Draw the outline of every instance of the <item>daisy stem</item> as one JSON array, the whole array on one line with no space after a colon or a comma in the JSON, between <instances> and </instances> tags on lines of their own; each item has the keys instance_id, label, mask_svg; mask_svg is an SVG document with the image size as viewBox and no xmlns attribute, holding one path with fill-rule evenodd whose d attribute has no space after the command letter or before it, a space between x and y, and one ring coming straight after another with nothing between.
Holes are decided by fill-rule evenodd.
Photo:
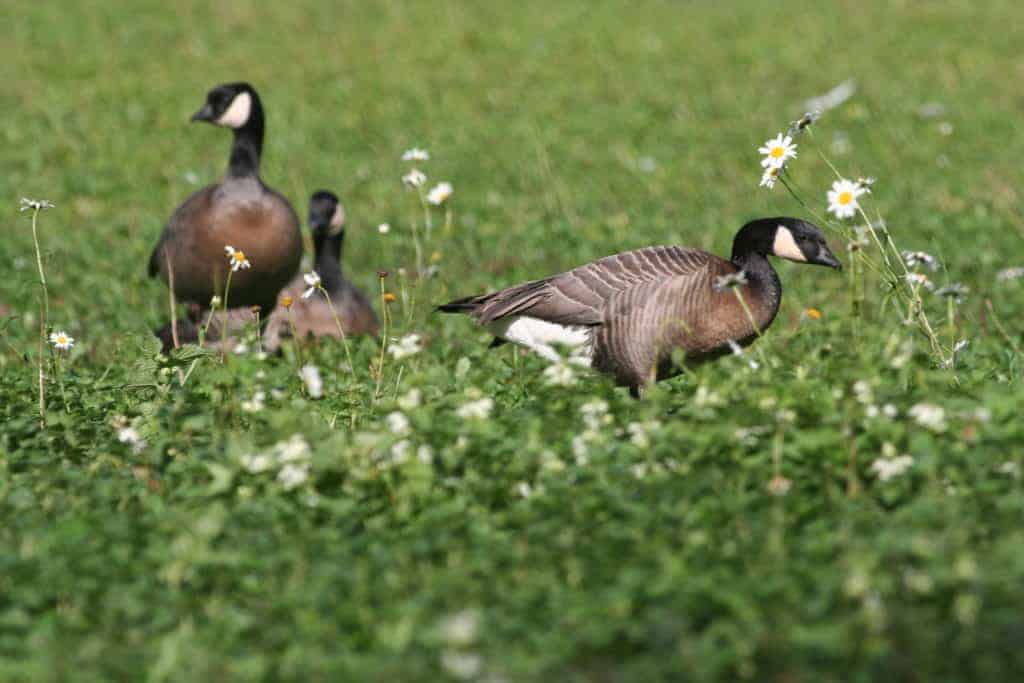
<instances>
[{"instance_id":1,"label":"daisy stem","mask_svg":"<svg viewBox=\"0 0 1024 683\"><path fill-rule=\"evenodd\" d=\"M451 232L452 224L452 211L450 206L446 205L445 210L445 219L444 230L445 236L449 236Z\"/></svg>"},{"instance_id":2,"label":"daisy stem","mask_svg":"<svg viewBox=\"0 0 1024 683\"><path fill-rule=\"evenodd\" d=\"M256 326L257 352L262 354L263 350L262 330L260 322L260 315L261 311L258 306L254 308L254 314Z\"/></svg>"},{"instance_id":3,"label":"daisy stem","mask_svg":"<svg viewBox=\"0 0 1024 683\"><path fill-rule=\"evenodd\" d=\"M71 412L67 399L65 385L63 377L63 370L60 353L58 352L54 359L54 371L57 377L59 386L61 393L66 413L70 414Z\"/></svg>"},{"instance_id":4,"label":"daisy stem","mask_svg":"<svg viewBox=\"0 0 1024 683\"><path fill-rule=\"evenodd\" d=\"M432 229L432 219L429 206L426 199L426 196L423 190L423 186L420 186L417 191L421 206L423 211L426 231L426 241L429 243L431 239Z\"/></svg>"},{"instance_id":5,"label":"daisy stem","mask_svg":"<svg viewBox=\"0 0 1024 683\"><path fill-rule=\"evenodd\" d=\"M49 310L48 303L48 289L42 262L37 230L37 217L42 207L37 207L33 209L32 218L32 231L39 275L39 280L42 293L42 308L45 317L48 317Z\"/></svg>"},{"instance_id":6,"label":"daisy stem","mask_svg":"<svg viewBox=\"0 0 1024 683\"><path fill-rule=\"evenodd\" d=\"M742 307L758 338L762 337L762 331L754 318L750 309L742 294L739 290L740 288L737 286L731 289ZM766 367L766 360L763 351L758 345L757 352L762 361L762 365Z\"/></svg>"},{"instance_id":7,"label":"daisy stem","mask_svg":"<svg viewBox=\"0 0 1024 683\"><path fill-rule=\"evenodd\" d=\"M225 350L223 340L227 336L228 324L229 292L234 269L233 267L228 273L225 286L222 304L221 331L221 340L220 359L223 364L225 358Z\"/></svg>"},{"instance_id":8,"label":"daisy stem","mask_svg":"<svg viewBox=\"0 0 1024 683\"><path fill-rule=\"evenodd\" d=\"M373 400L375 403L379 394L383 376L386 353L390 337L390 326L391 320L389 310L387 305L384 278L381 274L379 277L379 284L381 304L381 309L383 321L383 330L381 348L376 372L375 385Z\"/></svg>"},{"instance_id":9,"label":"daisy stem","mask_svg":"<svg viewBox=\"0 0 1024 683\"><path fill-rule=\"evenodd\" d=\"M350 371L351 376L350 385L354 385L355 377L354 365L349 347L346 333L328 292L323 288L322 284L317 283L317 288L325 297L330 308L343 345Z\"/></svg>"},{"instance_id":10,"label":"daisy stem","mask_svg":"<svg viewBox=\"0 0 1024 683\"><path fill-rule=\"evenodd\" d=\"M297 370L301 370L303 363L302 361L300 340L297 336L297 329L295 325L293 310L292 306L290 304L287 309L289 320L289 325L294 343L295 355L297 367Z\"/></svg>"}]
</instances>

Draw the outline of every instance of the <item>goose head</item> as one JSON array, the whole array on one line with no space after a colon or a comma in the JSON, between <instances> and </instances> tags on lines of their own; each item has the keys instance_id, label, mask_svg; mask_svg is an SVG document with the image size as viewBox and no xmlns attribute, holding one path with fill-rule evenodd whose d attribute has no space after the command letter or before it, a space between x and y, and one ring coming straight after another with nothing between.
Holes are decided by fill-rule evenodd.
<instances>
[{"instance_id":1,"label":"goose head","mask_svg":"<svg viewBox=\"0 0 1024 683\"><path fill-rule=\"evenodd\" d=\"M771 254L791 261L826 266L842 271L842 265L829 248L820 229L809 222L793 218L778 219L772 239Z\"/></svg>"},{"instance_id":2,"label":"goose head","mask_svg":"<svg viewBox=\"0 0 1024 683\"><path fill-rule=\"evenodd\" d=\"M191 122L208 122L218 126L239 130L262 116L262 110L258 94L249 83L240 82L218 85L209 91L205 103L191 118Z\"/></svg>"}]
</instances>

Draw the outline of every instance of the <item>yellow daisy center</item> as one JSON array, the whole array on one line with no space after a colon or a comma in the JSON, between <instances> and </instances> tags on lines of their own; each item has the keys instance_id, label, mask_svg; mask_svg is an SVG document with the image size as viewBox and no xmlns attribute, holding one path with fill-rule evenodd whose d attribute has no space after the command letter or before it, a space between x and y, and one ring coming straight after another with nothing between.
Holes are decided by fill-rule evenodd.
<instances>
[{"instance_id":1,"label":"yellow daisy center","mask_svg":"<svg viewBox=\"0 0 1024 683\"><path fill-rule=\"evenodd\" d=\"M853 200L853 196L852 192L844 191L839 194L838 199L839 204L843 205L847 205Z\"/></svg>"},{"instance_id":2,"label":"yellow daisy center","mask_svg":"<svg viewBox=\"0 0 1024 683\"><path fill-rule=\"evenodd\" d=\"M785 152L785 148L782 146L774 146L770 152L770 156L774 158L780 158L784 156Z\"/></svg>"},{"instance_id":3,"label":"yellow daisy center","mask_svg":"<svg viewBox=\"0 0 1024 683\"><path fill-rule=\"evenodd\" d=\"M240 263L244 261L245 257L244 252L238 250L233 253L232 257L235 262Z\"/></svg>"},{"instance_id":4,"label":"yellow daisy center","mask_svg":"<svg viewBox=\"0 0 1024 683\"><path fill-rule=\"evenodd\" d=\"M67 339L66 337L62 335L58 335L57 339L57 343L62 345L67 343Z\"/></svg>"}]
</instances>

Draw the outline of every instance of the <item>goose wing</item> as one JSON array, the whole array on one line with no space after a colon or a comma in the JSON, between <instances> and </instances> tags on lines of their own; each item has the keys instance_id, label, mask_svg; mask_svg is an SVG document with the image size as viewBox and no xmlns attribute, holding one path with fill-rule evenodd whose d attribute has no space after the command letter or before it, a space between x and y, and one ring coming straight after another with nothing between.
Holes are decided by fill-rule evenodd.
<instances>
[{"instance_id":1,"label":"goose wing","mask_svg":"<svg viewBox=\"0 0 1024 683\"><path fill-rule=\"evenodd\" d=\"M707 252L675 246L653 246L609 256L552 277L529 282L493 293L454 301L439 308L444 312L467 312L482 326L509 316L522 315L564 325L600 325L604 319L604 309L616 294L646 282L654 282L674 277L694 276L712 259L721 260Z\"/></svg>"},{"instance_id":2,"label":"goose wing","mask_svg":"<svg viewBox=\"0 0 1024 683\"><path fill-rule=\"evenodd\" d=\"M763 331L771 322L775 312L764 305L761 294L753 287L742 287L740 293L750 312L750 316L732 290L716 290L715 279L738 271L737 267L724 259L708 255L699 268L688 273L642 282L614 294L605 307L602 325L594 331L594 368L613 374L624 384L637 385L644 384L676 347L695 358L721 353L731 339L742 344L757 334L754 323Z\"/></svg>"}]
</instances>

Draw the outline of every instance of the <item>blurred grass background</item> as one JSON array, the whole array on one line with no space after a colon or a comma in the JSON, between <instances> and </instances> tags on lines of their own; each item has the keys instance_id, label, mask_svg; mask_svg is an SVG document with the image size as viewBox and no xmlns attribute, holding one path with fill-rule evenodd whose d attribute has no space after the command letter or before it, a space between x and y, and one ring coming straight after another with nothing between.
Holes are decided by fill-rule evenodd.
<instances>
[{"instance_id":1,"label":"blurred grass background","mask_svg":"<svg viewBox=\"0 0 1024 683\"><path fill-rule=\"evenodd\" d=\"M670 677L776 680L995 680L1020 665L1021 488L992 468L1023 457L1015 412L1019 360L986 321L987 297L1018 341L1024 300L1019 283L996 284L997 270L1024 264L1020 200L1024 12L1013 2L780 2L681 3L180 2L7 3L0 31L0 197L6 198L0 307L9 316L0 364L3 548L0 552L0 668L6 680L206 679L436 680L459 670L443 663L438 620L468 604L482 611L483 680L653 680ZM911 372L884 367L882 350L898 319L871 309L852 354L846 277L779 264L786 291L779 322L764 343L784 368L751 390L734 384L735 365L700 374L729 401L713 421L688 415L693 390L682 381L639 406L597 381L587 387L610 401L617 421L658 419L669 425L652 452L686 460L685 470L637 489L627 467L648 458L615 441L593 455L591 468L547 482L548 493L525 509L508 502L510 491L547 446L567 452L585 396L540 387L534 358L509 371L507 355L487 354L465 320L429 316L430 303L555 272L613 252L649 244L678 243L728 254L735 229L752 216L807 213L781 189L760 190L757 146L804 112L804 101L854 78L857 95L817 124L814 138L847 177L877 176L874 199L900 247L935 252L948 270L935 275L973 288L957 322L975 354L955 383L919 358ZM351 407L288 400L261 418L239 415L234 396L257 383L258 364L208 370L186 392L156 396L102 392L100 379L127 381L150 329L167 319L165 288L145 278L146 260L167 216L190 191L222 174L229 144L227 133L185 123L213 84L245 79L257 86L269 117L262 176L305 213L307 195L323 186L340 194L350 216L345 258L352 280L375 293L377 270L412 266L409 218L417 213L399 181L404 148L426 147L430 180L453 182L454 230L434 232L440 275L424 285L414 308L395 310L397 332L422 332L431 344L411 376L438 405L414 420L425 441L453 459L432 488L368 477L364 489L335 472L319 483L325 504L313 512L281 492L266 491L257 504L226 493L207 468L302 429L322 458L360 451L334 421ZM55 419L49 431L34 429L32 372L12 349L32 348L36 268L27 217L16 210L22 195L56 202L40 219L54 325L74 334L80 415ZM961 412L983 405L995 416L982 436L917 434L910 426L854 427L828 392L864 376L900 405L949 395ZM767 497L768 445L747 449L735 438L735 427L756 425L765 405L787 405L799 414L787 512ZM868 482L870 454L847 465L848 443L874 453L891 440L934 468L915 484L861 498L843 496L847 466ZM462 379L500 394L501 413L460 452L445 393L460 391ZM148 465L163 478L159 491L148 492L130 475L134 460L106 426L117 412L147 415ZM803 140L793 176L819 212L832 174ZM805 333L800 312L811 306L825 312L822 328ZM450 379L460 354L476 363L467 378ZM795 387L789 368L809 367L813 384ZM265 372L285 384L295 373L283 361ZM318 362L340 365L338 350L323 350ZM869 591L856 582L874 571L881 576ZM385 407L358 418L373 426Z\"/></svg>"}]
</instances>

